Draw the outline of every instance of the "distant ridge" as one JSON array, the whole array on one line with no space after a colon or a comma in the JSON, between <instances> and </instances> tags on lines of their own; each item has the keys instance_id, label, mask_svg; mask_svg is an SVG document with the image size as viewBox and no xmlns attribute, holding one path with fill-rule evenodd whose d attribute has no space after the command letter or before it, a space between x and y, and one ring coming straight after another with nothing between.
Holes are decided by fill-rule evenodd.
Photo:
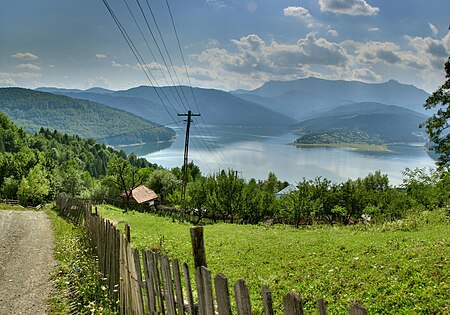
<instances>
[{"instance_id":1,"label":"distant ridge","mask_svg":"<svg viewBox=\"0 0 450 315\"><path fill-rule=\"evenodd\" d=\"M71 98L66 96L20 88L0 88L0 111L4 112L12 121L21 126L28 132L37 132L42 127L73 135L78 135L84 138L93 138L110 145L116 145L145 142L169 141L176 135L174 131L126 112L109 107L98 103Z\"/></svg>"},{"instance_id":2,"label":"distant ridge","mask_svg":"<svg viewBox=\"0 0 450 315\"><path fill-rule=\"evenodd\" d=\"M192 100L190 88L185 86L175 87L157 87L141 86L127 90L108 92L101 90L99 94L97 89L91 89L84 91L77 90L51 89L52 93L66 95L75 98L93 101L132 113L146 119L162 124L171 123L178 113L191 109L197 112L197 105L202 115L201 121L211 125L228 126L254 126L265 127L265 126L286 128L297 121L290 117L256 103L244 100L234 95L220 90L210 89L194 88L197 104ZM178 95L185 95L188 100L188 104L183 100L183 105L179 99ZM169 113L164 107L157 93L161 95ZM39 90L48 90L46 87Z\"/></svg>"},{"instance_id":3,"label":"distant ridge","mask_svg":"<svg viewBox=\"0 0 450 315\"><path fill-rule=\"evenodd\" d=\"M419 124L425 121L428 116L397 106L366 102L342 106L324 113L319 117L303 121L292 126L292 131L299 136L329 134L354 134L358 132L364 133L385 143L402 142L426 142L426 136L423 130L419 128Z\"/></svg>"},{"instance_id":4,"label":"distant ridge","mask_svg":"<svg viewBox=\"0 0 450 315\"><path fill-rule=\"evenodd\" d=\"M298 120L312 117L323 112L339 106L353 103L368 102L376 102L384 104L391 104L414 110L425 114L423 105L429 94L422 90L412 85L403 84L393 80L382 83L366 83L358 81L328 80L313 77L291 81L271 81L254 90L245 93L241 89L236 95L246 100L257 102L267 107L274 102L276 107L279 112L290 115Z\"/></svg>"}]
</instances>

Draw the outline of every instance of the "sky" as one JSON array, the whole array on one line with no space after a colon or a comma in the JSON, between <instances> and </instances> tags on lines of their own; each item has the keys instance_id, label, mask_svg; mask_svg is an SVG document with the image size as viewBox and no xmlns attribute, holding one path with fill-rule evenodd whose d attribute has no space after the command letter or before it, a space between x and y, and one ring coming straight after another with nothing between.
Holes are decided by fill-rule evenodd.
<instances>
[{"instance_id":1,"label":"sky","mask_svg":"<svg viewBox=\"0 0 450 315\"><path fill-rule=\"evenodd\" d=\"M2 6L0 13L0 86L16 86L30 88L46 86L85 89L96 86L117 90L142 85L166 85L181 84L226 90L254 89L271 80L291 80L309 77L376 82L383 82L393 79L406 84L412 84L431 93L445 81L443 66L450 54L450 0L175 0L105 0L129 37L138 54L136 58L102 0L63 1L59 0L13 0ZM171 12L177 33L173 31ZM177 35L183 55L179 51Z\"/></svg>"}]
</instances>

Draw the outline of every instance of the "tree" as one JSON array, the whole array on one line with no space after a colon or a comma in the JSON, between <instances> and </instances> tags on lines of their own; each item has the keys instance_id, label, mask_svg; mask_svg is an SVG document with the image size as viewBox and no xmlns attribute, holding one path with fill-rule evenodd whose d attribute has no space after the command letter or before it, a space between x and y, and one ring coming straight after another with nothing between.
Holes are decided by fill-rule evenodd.
<instances>
[{"instance_id":1,"label":"tree","mask_svg":"<svg viewBox=\"0 0 450 315\"><path fill-rule=\"evenodd\" d=\"M437 112L427 119L424 125L431 141L435 144L433 149L439 156L438 165L442 168L448 169L450 165L450 134L449 130L450 126L450 56L445 64L446 80L443 85L434 92L426 101L424 105L426 109L438 108Z\"/></svg>"},{"instance_id":2,"label":"tree","mask_svg":"<svg viewBox=\"0 0 450 315\"><path fill-rule=\"evenodd\" d=\"M125 193L126 197L126 203L127 205L131 198L131 193L133 189L140 185L148 178L149 174L149 169L139 169L131 165L129 161L120 157L113 156L108 164L108 175L113 175L108 177L119 189L121 191Z\"/></svg>"},{"instance_id":3,"label":"tree","mask_svg":"<svg viewBox=\"0 0 450 315\"><path fill-rule=\"evenodd\" d=\"M41 164L37 164L34 168L31 169L27 177L22 179L19 185L17 194L19 200L22 205L32 205L34 206L44 202L48 196L50 189L50 183L48 179L48 172L43 168Z\"/></svg>"},{"instance_id":4,"label":"tree","mask_svg":"<svg viewBox=\"0 0 450 315\"><path fill-rule=\"evenodd\" d=\"M173 174L169 170L163 169L157 169L151 173L148 179L147 183L149 187L157 193L162 201L170 194L172 194L179 185L179 182Z\"/></svg>"}]
</instances>

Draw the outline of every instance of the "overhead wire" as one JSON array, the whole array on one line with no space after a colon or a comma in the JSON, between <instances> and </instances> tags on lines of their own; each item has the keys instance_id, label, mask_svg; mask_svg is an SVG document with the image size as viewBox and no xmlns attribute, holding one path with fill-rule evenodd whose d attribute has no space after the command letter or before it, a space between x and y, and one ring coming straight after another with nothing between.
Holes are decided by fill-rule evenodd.
<instances>
[{"instance_id":1,"label":"overhead wire","mask_svg":"<svg viewBox=\"0 0 450 315\"><path fill-rule=\"evenodd\" d=\"M134 44L125 29L120 22L112 9L106 0L102 0L111 16L118 27L127 44L131 50L133 54L140 66L148 80L151 86L154 90L168 114L174 122L176 121L169 110L160 94L151 80L148 73L145 70L145 62ZM151 72L149 71L150 75L153 76ZM141 58L142 60L144 62L141 62ZM153 77L155 80L156 83L156 79ZM167 100L167 96L166 97Z\"/></svg>"},{"instance_id":2,"label":"overhead wire","mask_svg":"<svg viewBox=\"0 0 450 315\"><path fill-rule=\"evenodd\" d=\"M177 29L175 23L171 8L168 0L165 0L171 21L174 32L177 42L179 50L184 66L185 71L192 97L196 106L197 111L200 112L197 100L195 96L194 89L193 89L189 73L182 48ZM208 135L213 141L216 145L216 151L219 156L221 155L222 160L226 164L231 165L230 161L226 157L223 153L211 132L202 116L200 116L205 128L208 133ZM203 133L207 136L202 127L199 126Z\"/></svg>"},{"instance_id":3,"label":"overhead wire","mask_svg":"<svg viewBox=\"0 0 450 315\"><path fill-rule=\"evenodd\" d=\"M175 90L180 99L183 106L186 111L189 110L183 105L183 100L179 92L180 89L183 96L184 96L187 107L189 102L188 101L186 95L185 95L178 75L169 52L163 36L158 25L158 23L149 2L146 0L147 5L159 34L160 38L165 50L173 71L178 81L178 86L174 81L170 69L166 60L150 26L150 24L147 19L145 13L140 4L139 0L136 0L144 19L148 29L156 46L170 77L174 87L168 87L171 91ZM214 152L208 144L205 142L199 144L208 151L216 162L219 166L222 162L218 162L213 156Z\"/></svg>"},{"instance_id":4,"label":"overhead wire","mask_svg":"<svg viewBox=\"0 0 450 315\"><path fill-rule=\"evenodd\" d=\"M161 94L163 95L169 105L175 110L164 90L164 88L157 88L152 81L152 78L157 84L157 80L153 75L144 59L131 38L125 28L120 22L107 0L102 0L122 35L144 73L151 86L174 123L180 124L176 121L169 110ZM183 107L186 109L180 94L176 88L177 88L170 71L168 65L152 31L141 5L140 5L139 0L136 0L139 6L150 32L168 72L175 89ZM186 101L186 104L188 104L187 98L184 93L176 71L159 27L157 26L158 31L173 69L179 83L179 86ZM145 41L156 63L158 63L156 58L153 53L133 13L126 0L124 1L134 21ZM200 142L209 152L216 163L220 165L221 163L217 161L213 154L213 152L206 141L204 137L200 137L204 142ZM198 104L195 98L190 80L190 78L188 78L192 95L197 108L198 110ZM156 19L147 0L146 1L155 23L157 25ZM201 156L203 150L199 150L195 142L193 142L193 145ZM181 53L182 53L181 45L180 44L178 34L176 33L177 40ZM183 62L188 77L187 67L185 62L184 55L182 55ZM170 14L173 26L175 26L171 10ZM204 163L211 171L211 169L205 159ZM177 103L178 103L174 94L172 94ZM209 138L214 139L211 133ZM207 137L203 130L203 136ZM166 81L167 83L167 78L163 75ZM225 164L229 164L225 160ZM171 87L168 88L172 91Z\"/></svg>"}]
</instances>

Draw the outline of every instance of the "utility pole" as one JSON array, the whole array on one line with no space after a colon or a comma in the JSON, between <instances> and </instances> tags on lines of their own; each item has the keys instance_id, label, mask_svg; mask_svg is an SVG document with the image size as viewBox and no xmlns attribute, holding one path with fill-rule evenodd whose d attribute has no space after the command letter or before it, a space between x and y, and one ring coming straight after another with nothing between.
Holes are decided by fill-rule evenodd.
<instances>
[{"instance_id":1,"label":"utility pole","mask_svg":"<svg viewBox=\"0 0 450 315\"><path fill-rule=\"evenodd\" d=\"M187 114L178 114L178 116L187 116L187 124L185 141L184 156L184 161L183 165L184 171L183 177L182 194L182 209L181 221L184 221L184 216L186 212L187 208L186 201L186 189L188 178L188 155L189 139L190 123L192 122L191 117L196 116L200 116L200 114L193 114L189 109Z\"/></svg>"}]
</instances>

